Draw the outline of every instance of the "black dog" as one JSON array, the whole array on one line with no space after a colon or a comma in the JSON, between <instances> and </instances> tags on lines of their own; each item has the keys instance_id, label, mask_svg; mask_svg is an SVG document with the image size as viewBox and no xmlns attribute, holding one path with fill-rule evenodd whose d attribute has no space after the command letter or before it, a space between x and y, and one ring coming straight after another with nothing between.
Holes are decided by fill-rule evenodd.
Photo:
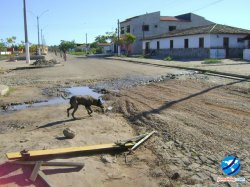
<instances>
[{"instance_id":1,"label":"black dog","mask_svg":"<svg viewBox=\"0 0 250 187\"><path fill-rule=\"evenodd\" d=\"M97 106L101 108L103 113L104 111L104 107L100 99L96 99L90 96L72 96L70 99L70 105L71 105L67 110L67 115L69 118L69 111L72 109L74 109L72 113L72 116L75 120L74 114L78 108L78 105L84 105L89 115L91 116L92 111L93 112L91 108L91 105Z\"/></svg>"}]
</instances>

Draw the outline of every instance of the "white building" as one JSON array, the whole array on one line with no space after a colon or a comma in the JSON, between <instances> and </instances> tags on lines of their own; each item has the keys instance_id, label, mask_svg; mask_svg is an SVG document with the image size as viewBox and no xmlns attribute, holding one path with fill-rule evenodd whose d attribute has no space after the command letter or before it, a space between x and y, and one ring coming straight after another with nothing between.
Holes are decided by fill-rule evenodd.
<instances>
[{"instance_id":1,"label":"white building","mask_svg":"<svg viewBox=\"0 0 250 187\"><path fill-rule=\"evenodd\" d=\"M105 54L110 54L114 53L114 44L112 43L98 43L97 45L102 48L102 53Z\"/></svg>"},{"instance_id":2,"label":"white building","mask_svg":"<svg viewBox=\"0 0 250 187\"><path fill-rule=\"evenodd\" d=\"M205 19L205 18L195 14L191 13L183 14L184 15L170 16L161 16L160 11L157 12L149 13L148 13L130 18L126 19L126 20L121 22L120 24L121 32L121 36L126 33L130 33L136 36L136 40L134 44L131 45L130 49L130 53L135 54L141 54L142 52L142 39L146 38L147 37L153 36L173 31L174 30L185 29L193 27L208 25L212 24L214 23L210 21Z\"/></svg>"},{"instance_id":3,"label":"white building","mask_svg":"<svg viewBox=\"0 0 250 187\"><path fill-rule=\"evenodd\" d=\"M243 49L249 47L248 40L243 39L250 35L250 30L247 30L229 26L217 24L212 24L212 25L196 27L181 30L177 30L156 36L148 37L143 40L143 46L142 46L144 54L152 54L166 56L170 56L174 58L228 58L243 57Z\"/></svg>"}]
</instances>

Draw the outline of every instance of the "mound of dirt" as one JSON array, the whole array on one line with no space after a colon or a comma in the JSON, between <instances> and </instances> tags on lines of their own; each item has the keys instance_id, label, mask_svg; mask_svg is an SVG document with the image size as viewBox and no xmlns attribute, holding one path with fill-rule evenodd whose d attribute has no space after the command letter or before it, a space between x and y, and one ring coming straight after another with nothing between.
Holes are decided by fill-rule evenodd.
<instances>
[{"instance_id":1,"label":"mound of dirt","mask_svg":"<svg viewBox=\"0 0 250 187\"><path fill-rule=\"evenodd\" d=\"M39 59L35 61L32 65L37 66L52 66L57 64L61 64L54 59L51 60Z\"/></svg>"}]
</instances>

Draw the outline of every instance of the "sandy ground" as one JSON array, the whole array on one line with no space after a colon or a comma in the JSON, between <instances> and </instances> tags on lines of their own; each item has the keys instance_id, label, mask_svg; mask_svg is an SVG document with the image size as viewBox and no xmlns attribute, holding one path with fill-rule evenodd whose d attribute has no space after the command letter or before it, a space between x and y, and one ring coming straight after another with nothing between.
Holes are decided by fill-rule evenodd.
<instances>
[{"instance_id":1,"label":"sandy ground","mask_svg":"<svg viewBox=\"0 0 250 187\"><path fill-rule=\"evenodd\" d=\"M52 161L74 161L86 163L82 170L60 169L42 167L50 182L56 186L189 186L218 186L217 177L224 177L220 168L220 162L226 154L236 154L241 160L242 167L240 176L250 180L249 140L250 108L250 91L249 82L241 82L237 80L233 80L201 75L182 75L169 80L156 83L143 84L122 89L119 93L113 92L104 96L106 100L105 106L113 106L112 111L102 114L97 107L92 117L88 116L84 107L80 107L76 113L79 120L73 120L65 115L68 103L36 108L31 108L14 112L0 112L0 164L0 186L44 186L40 179L33 183L28 180L32 168L15 166L6 163L5 153L19 151L26 149L31 150L90 145L115 142L122 139L126 139L139 134L156 130L156 134L142 146L131 155L127 156L126 163L124 153L99 154L84 156L74 156L63 158L56 158ZM92 84L107 81L119 80L118 82L129 77L131 79L141 77L158 77L170 74L183 74L190 73L179 69L155 67L112 60L88 58L77 58L69 56L68 61L59 66L39 69L24 69L30 67L23 62L8 62L0 61L0 66L5 72L0 75L0 83L10 86L12 91L6 96L0 98L1 105L47 99L51 97L43 93L45 88L55 89L59 87ZM73 139L64 139L62 131L68 127L75 131L77 136ZM102 156L107 157L110 163L105 163L101 160ZM226 183L219 186L229 186L234 184ZM51 55L47 58L56 58L61 62L59 58ZM22 69L12 70L17 67Z\"/></svg>"}]
</instances>

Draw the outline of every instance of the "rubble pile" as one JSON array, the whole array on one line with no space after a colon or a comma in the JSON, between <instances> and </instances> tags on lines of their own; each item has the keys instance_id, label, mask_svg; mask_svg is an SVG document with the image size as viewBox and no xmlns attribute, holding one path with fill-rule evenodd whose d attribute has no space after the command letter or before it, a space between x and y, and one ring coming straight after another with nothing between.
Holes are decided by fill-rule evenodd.
<instances>
[{"instance_id":1,"label":"rubble pile","mask_svg":"<svg viewBox=\"0 0 250 187\"><path fill-rule=\"evenodd\" d=\"M35 61L32 65L37 66L44 66L44 65L48 66L52 66L56 64L61 64L54 59L51 60L39 59Z\"/></svg>"}]
</instances>

